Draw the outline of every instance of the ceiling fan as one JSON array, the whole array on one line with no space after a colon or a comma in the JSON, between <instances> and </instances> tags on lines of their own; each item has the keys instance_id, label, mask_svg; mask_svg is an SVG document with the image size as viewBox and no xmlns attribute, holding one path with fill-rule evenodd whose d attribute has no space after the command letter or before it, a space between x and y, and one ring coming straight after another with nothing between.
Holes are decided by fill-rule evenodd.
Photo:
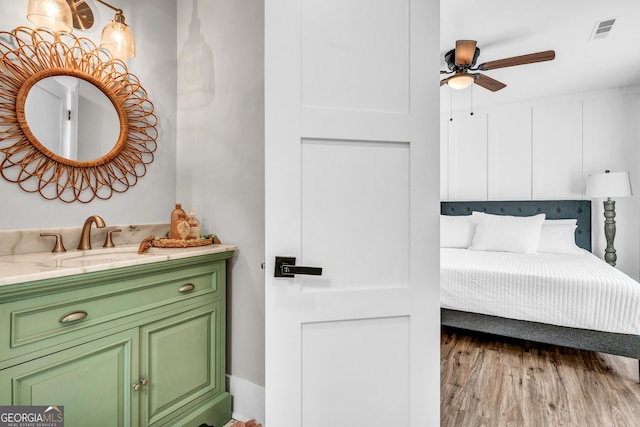
<instances>
[{"instance_id":1,"label":"ceiling fan","mask_svg":"<svg viewBox=\"0 0 640 427\"><path fill-rule=\"evenodd\" d=\"M481 50L476 46L477 42L473 40L457 40L455 48L446 53L444 57L450 71L445 71L441 70L439 74L454 74L451 76L440 81L440 87L446 84L455 89L463 89L474 83L489 90L494 92L504 88L507 85L481 73L470 73L470 71L486 71L501 68L533 63L553 60L555 57L555 52L551 50L513 57L482 63L476 67L475 65Z\"/></svg>"}]
</instances>

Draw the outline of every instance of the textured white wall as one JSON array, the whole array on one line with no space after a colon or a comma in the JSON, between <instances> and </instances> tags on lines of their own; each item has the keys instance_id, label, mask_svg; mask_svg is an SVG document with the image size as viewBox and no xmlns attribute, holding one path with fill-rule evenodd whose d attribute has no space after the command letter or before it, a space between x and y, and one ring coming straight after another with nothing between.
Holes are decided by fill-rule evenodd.
<instances>
[{"instance_id":1,"label":"textured white wall","mask_svg":"<svg viewBox=\"0 0 640 427\"><path fill-rule=\"evenodd\" d=\"M442 115L441 149L443 153L441 173L441 200L499 200L582 199L587 175L607 170L630 172L634 197L616 200L616 219L618 232L614 243L618 253L618 268L637 280L640 276L640 176L640 150L639 146L640 86L616 91L587 93L478 110L472 116L465 112L455 111L451 122L449 112ZM592 223L593 253L603 257L605 247L603 206L601 200L595 200L592 205L593 218Z\"/></svg>"},{"instance_id":2,"label":"textured white wall","mask_svg":"<svg viewBox=\"0 0 640 427\"><path fill-rule=\"evenodd\" d=\"M129 61L129 72L138 76L155 108L155 112L159 119L158 149L155 154L155 161L148 167L147 174L136 185L123 194L115 194L111 199L104 201L97 200L88 204L73 203L69 204L58 201L47 201L38 195L24 192L16 185L0 179L0 194L4 207L0 212L0 230L47 227L80 226L89 215L100 214L107 224L151 223L168 222L175 196L176 87L175 83L176 51L176 0L139 0L132 2L117 1L112 2L123 9L127 22L135 33L137 44L137 56ZM19 26L33 26L26 18L27 2L0 0L0 29L10 31ZM98 6L90 0L98 24L88 31L75 31L76 36L90 38L99 45L102 26L113 18L113 12L103 6Z\"/></svg>"},{"instance_id":3,"label":"textured white wall","mask_svg":"<svg viewBox=\"0 0 640 427\"><path fill-rule=\"evenodd\" d=\"M204 231L218 234L223 242L239 246L229 273L229 329L227 371L233 375L260 386L264 386L264 271L260 268L264 258L264 122L263 31L264 5L262 1L248 0L199 0L198 5L199 30L191 35L191 41L200 40L201 44L195 59L187 63L184 51L190 29L197 30L192 16L194 0L178 0L178 56L183 59L178 68L179 102L177 136L177 201L182 202L185 209L195 206ZM204 93L185 96L194 83L183 79L205 77L207 63L201 60L208 56L202 50L209 50L213 56L215 89L212 97Z\"/></svg>"}]
</instances>

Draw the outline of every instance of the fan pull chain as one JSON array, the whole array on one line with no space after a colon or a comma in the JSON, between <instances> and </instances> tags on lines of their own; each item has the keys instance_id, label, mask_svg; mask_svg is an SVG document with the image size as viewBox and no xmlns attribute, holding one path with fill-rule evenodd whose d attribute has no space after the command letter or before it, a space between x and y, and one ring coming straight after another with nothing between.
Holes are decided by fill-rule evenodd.
<instances>
[{"instance_id":1,"label":"fan pull chain","mask_svg":"<svg viewBox=\"0 0 640 427\"><path fill-rule=\"evenodd\" d=\"M449 86L450 100L450 122L453 121L452 112L453 107L452 106L453 102L453 98L452 94L453 92L451 88Z\"/></svg>"},{"instance_id":2,"label":"fan pull chain","mask_svg":"<svg viewBox=\"0 0 640 427\"><path fill-rule=\"evenodd\" d=\"M474 115L473 108L473 83L470 88L471 92L470 99L471 100L470 115L472 116Z\"/></svg>"}]
</instances>

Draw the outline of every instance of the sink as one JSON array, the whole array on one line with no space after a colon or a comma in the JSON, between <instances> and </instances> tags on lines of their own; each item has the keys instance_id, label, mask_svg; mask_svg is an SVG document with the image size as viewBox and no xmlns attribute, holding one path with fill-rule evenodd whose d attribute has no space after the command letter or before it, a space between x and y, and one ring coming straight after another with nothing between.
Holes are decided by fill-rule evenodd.
<instances>
[{"instance_id":1,"label":"sink","mask_svg":"<svg viewBox=\"0 0 640 427\"><path fill-rule=\"evenodd\" d=\"M64 267L82 267L91 266L99 264L109 264L117 262L122 262L131 260L134 261L143 255L138 255L138 245L133 246L126 246L111 248L85 250L73 251L57 255L54 257L57 266Z\"/></svg>"}]
</instances>

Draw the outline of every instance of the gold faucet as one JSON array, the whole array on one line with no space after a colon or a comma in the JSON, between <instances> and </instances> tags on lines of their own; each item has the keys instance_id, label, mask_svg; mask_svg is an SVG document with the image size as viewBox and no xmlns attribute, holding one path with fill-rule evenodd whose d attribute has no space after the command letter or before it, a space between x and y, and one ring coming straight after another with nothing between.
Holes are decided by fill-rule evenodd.
<instances>
[{"instance_id":1,"label":"gold faucet","mask_svg":"<svg viewBox=\"0 0 640 427\"><path fill-rule=\"evenodd\" d=\"M94 215L87 218L82 229L80 241L79 245L76 249L83 250L91 249L90 237L91 229L91 225L95 222L97 228L104 228L105 224L104 220L98 215Z\"/></svg>"}]
</instances>

